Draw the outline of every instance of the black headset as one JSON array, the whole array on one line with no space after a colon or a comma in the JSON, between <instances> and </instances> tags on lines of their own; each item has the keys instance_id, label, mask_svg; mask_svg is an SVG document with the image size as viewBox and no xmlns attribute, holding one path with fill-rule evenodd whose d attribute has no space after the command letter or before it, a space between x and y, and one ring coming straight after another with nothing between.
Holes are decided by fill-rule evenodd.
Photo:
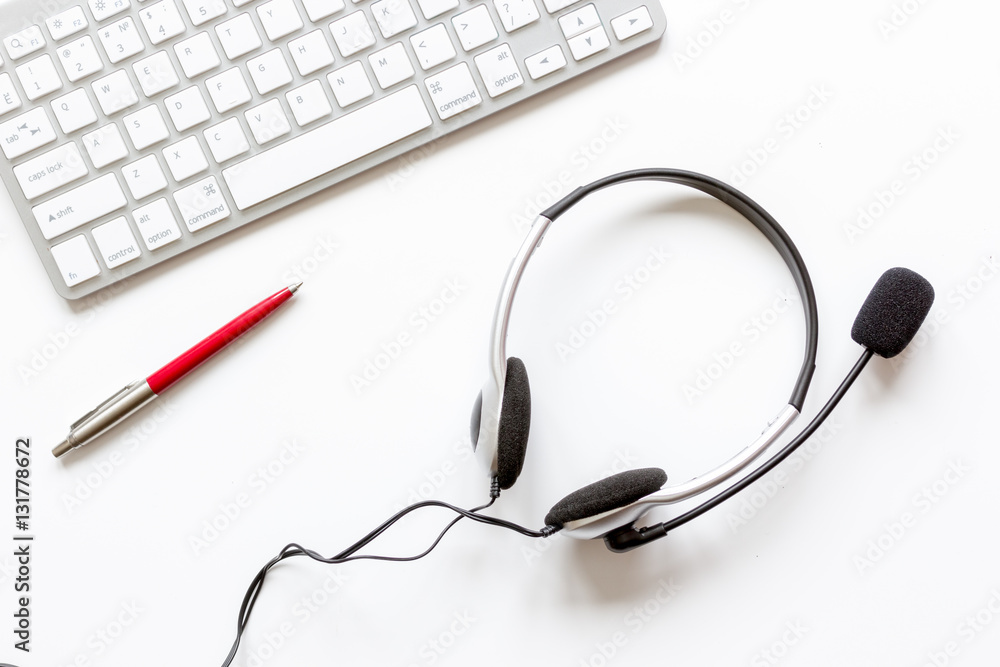
<instances>
[{"instance_id":1,"label":"black headset","mask_svg":"<svg viewBox=\"0 0 1000 667\"><path fill-rule=\"evenodd\" d=\"M490 501L468 510L441 501L425 500L403 509L342 552L328 558L297 544L289 544L259 570L245 594L239 613L236 638L222 667L230 666L269 569L287 558L304 556L323 563L343 563L355 560L411 561L426 556L461 518L508 529L533 538L547 537L559 531L581 539L602 538L610 549L619 553L647 544L720 504L762 478L803 443L820 427L875 353L887 359L900 353L917 333L933 302L935 292L927 280L907 268L894 268L886 271L874 286L854 322L852 338L864 347L864 352L833 395L800 433L747 474L703 503L668 521L650 526L635 526L652 507L688 500L717 488L740 474L772 446L801 412L814 370L818 341L818 317L814 290L804 262L788 235L762 207L734 187L705 175L675 169L642 169L615 174L577 189L545 211L536 220L510 266L499 295L492 328L487 380L475 403L471 423L471 437L477 457L491 476ZM592 193L614 185L639 181L659 181L689 186L722 201L751 222L768 239L783 258L797 286L805 316L806 336L803 361L788 402L753 442L730 459L709 472L683 483L665 487L668 475L658 467L620 472L573 492L552 507L538 531L482 513L516 482L524 463L530 431L530 389L524 363L514 357L506 358L506 337L514 296L528 261L553 221ZM357 553L403 517L423 507L443 507L457 514L424 551L408 557L392 557Z\"/></svg>"}]
</instances>

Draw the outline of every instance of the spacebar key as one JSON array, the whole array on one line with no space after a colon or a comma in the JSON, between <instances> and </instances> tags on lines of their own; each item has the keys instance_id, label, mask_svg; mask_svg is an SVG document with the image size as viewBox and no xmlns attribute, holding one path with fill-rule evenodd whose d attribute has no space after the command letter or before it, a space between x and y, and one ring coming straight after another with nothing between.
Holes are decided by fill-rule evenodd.
<instances>
[{"instance_id":1,"label":"spacebar key","mask_svg":"<svg viewBox=\"0 0 1000 667\"><path fill-rule=\"evenodd\" d=\"M413 85L310 131L222 171L236 206L241 210L248 208L378 150L430 126L432 122L418 89Z\"/></svg>"}]
</instances>

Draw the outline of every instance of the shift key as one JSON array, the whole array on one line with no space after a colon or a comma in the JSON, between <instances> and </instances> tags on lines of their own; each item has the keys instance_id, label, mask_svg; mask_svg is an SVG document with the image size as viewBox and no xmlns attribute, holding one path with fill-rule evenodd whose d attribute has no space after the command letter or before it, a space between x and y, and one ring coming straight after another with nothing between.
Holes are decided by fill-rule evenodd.
<instances>
[{"instance_id":1,"label":"shift key","mask_svg":"<svg viewBox=\"0 0 1000 667\"><path fill-rule=\"evenodd\" d=\"M32 208L35 219L45 239L51 239L125 206L127 202L126 198L114 174L107 174L72 190L68 191Z\"/></svg>"}]
</instances>

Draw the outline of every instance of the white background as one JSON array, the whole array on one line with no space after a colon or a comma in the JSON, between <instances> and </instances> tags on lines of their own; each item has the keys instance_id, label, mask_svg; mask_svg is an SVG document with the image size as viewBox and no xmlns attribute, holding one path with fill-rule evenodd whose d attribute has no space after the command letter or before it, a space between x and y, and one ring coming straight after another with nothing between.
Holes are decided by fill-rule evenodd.
<instances>
[{"instance_id":1,"label":"white background","mask_svg":"<svg viewBox=\"0 0 1000 667\"><path fill-rule=\"evenodd\" d=\"M485 500L489 484L467 450L468 411L483 380L495 292L524 232L518 220L547 200L563 172L572 187L623 169L660 165L698 170L742 186L786 227L808 264L817 292L821 330L818 368L804 416L815 413L861 352L848 333L858 308L882 270L902 264L924 274L938 291L932 317L903 361L874 360L813 446L753 489L649 547L624 555L558 536L543 544L489 527L461 523L432 556L413 564L359 563L334 568L293 560L270 577L235 665L695 665L986 665L1000 653L1000 593L996 427L998 302L996 213L999 7L991 1L665 2L669 22L664 42L469 128L421 153L387 164L79 304L55 295L6 196L0 202L0 270L4 293L0 483L11 523L14 438L33 439L33 653L13 651L13 542L0 550L0 660L27 666L219 665L230 647L240 598L256 570L290 540L333 554L422 493L469 507ZM561 496L623 465L662 467L678 482L712 467L741 449L785 403L800 361L804 334L800 311L770 312L792 281L771 248L748 224L704 196L668 185L611 190L558 222L528 270L514 313L508 350L526 360L535 408L525 473L496 504L495 514L534 527ZM306 272L304 289L280 313L170 391L165 400L104 439L57 461L48 453L74 420L124 383L150 372L237 313L295 279ZM400 555L422 550L447 517L431 512L402 525L375 550ZM616 309L573 355L558 349L609 298ZM628 274L648 280L629 300L614 287ZM377 360L384 367L370 384L357 390L351 379ZM402 333L412 340L387 364L377 356ZM684 396L701 370L717 377L700 396ZM651 247L671 255L665 266L644 274ZM452 304L435 303L450 283L459 287ZM730 364L723 353L735 342L745 348ZM859 208L879 214L856 227ZM227 519L241 493L250 503ZM421 307L440 313L422 324Z\"/></svg>"}]
</instances>

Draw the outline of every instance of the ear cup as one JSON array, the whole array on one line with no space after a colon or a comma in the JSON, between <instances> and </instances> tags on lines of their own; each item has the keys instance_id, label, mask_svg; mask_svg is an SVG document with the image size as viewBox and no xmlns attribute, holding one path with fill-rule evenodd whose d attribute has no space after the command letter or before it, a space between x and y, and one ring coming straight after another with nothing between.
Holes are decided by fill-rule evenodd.
<instances>
[{"instance_id":1,"label":"ear cup","mask_svg":"<svg viewBox=\"0 0 1000 667\"><path fill-rule=\"evenodd\" d=\"M544 519L547 526L562 527L565 523L591 517L626 506L661 489L667 478L666 472L658 468L645 468L618 473L582 488L568 495L553 506Z\"/></svg>"},{"instance_id":2,"label":"ear cup","mask_svg":"<svg viewBox=\"0 0 1000 667\"><path fill-rule=\"evenodd\" d=\"M507 361L503 398L498 426L497 469L498 482L501 489L509 489L514 483L522 470L529 435L531 407L530 402L530 390L526 368L521 360L511 356Z\"/></svg>"}]
</instances>

